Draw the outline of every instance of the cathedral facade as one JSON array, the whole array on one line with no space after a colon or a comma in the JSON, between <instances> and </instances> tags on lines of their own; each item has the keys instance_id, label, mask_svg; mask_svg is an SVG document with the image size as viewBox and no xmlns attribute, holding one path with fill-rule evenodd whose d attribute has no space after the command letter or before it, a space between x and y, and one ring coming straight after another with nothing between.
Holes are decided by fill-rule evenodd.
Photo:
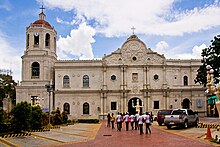
<instances>
[{"instance_id":1,"label":"cathedral facade","mask_svg":"<svg viewBox=\"0 0 220 147\"><path fill-rule=\"evenodd\" d=\"M153 112L155 115L159 109L188 108L200 112L199 115L206 115L206 101L205 90L202 85L195 84L194 79L196 78L197 70L201 64L200 60L193 59L189 60L172 59L168 59L147 47L144 42L139 39L137 35L133 34L123 43L121 47L117 49L109 55L105 55L99 60L58 60L56 52L56 31L45 19L45 15L42 11L39 15L39 19L26 28L26 49L22 58L22 80L20 84L16 89L17 98L17 102L26 101L34 105L39 104L44 111L53 110L59 107L60 111L65 111L69 114L69 118L101 118L109 112L113 113L122 112L127 112L134 113L138 102L142 112Z\"/></svg>"}]
</instances>

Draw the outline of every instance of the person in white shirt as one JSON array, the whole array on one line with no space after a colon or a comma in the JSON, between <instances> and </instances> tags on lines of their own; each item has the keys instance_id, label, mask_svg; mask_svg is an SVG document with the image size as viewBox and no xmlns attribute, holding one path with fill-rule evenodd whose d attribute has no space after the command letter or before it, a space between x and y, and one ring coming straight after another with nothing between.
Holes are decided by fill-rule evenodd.
<instances>
[{"instance_id":1,"label":"person in white shirt","mask_svg":"<svg viewBox=\"0 0 220 147\"><path fill-rule=\"evenodd\" d=\"M144 134L143 133L143 122L144 120L142 115L140 113L140 116L138 118L138 122L140 131L140 135Z\"/></svg>"},{"instance_id":2,"label":"person in white shirt","mask_svg":"<svg viewBox=\"0 0 220 147\"><path fill-rule=\"evenodd\" d=\"M146 134L148 134L148 130L151 135L150 123L151 125L150 116L148 112L147 111L145 116L146 130Z\"/></svg>"},{"instance_id":3,"label":"person in white shirt","mask_svg":"<svg viewBox=\"0 0 220 147\"><path fill-rule=\"evenodd\" d=\"M128 111L124 117L124 119L126 126L126 131L130 130L129 129L129 116Z\"/></svg>"},{"instance_id":4,"label":"person in white shirt","mask_svg":"<svg viewBox=\"0 0 220 147\"><path fill-rule=\"evenodd\" d=\"M134 128L134 117L136 117L132 114L131 113L130 118L131 125L132 131Z\"/></svg>"},{"instance_id":5,"label":"person in white shirt","mask_svg":"<svg viewBox=\"0 0 220 147\"><path fill-rule=\"evenodd\" d=\"M138 129L139 131L139 127L138 120L139 116L138 112L136 112L134 121L135 123L135 130L137 130Z\"/></svg>"},{"instance_id":6,"label":"person in white shirt","mask_svg":"<svg viewBox=\"0 0 220 147\"><path fill-rule=\"evenodd\" d=\"M122 125L122 117L118 111L118 115L116 116L117 128L118 131L121 131Z\"/></svg>"}]
</instances>

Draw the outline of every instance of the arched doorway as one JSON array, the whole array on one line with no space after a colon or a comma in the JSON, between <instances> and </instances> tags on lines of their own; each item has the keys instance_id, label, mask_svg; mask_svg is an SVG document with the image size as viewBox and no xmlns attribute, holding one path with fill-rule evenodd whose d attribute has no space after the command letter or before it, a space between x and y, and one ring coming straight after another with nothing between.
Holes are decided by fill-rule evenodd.
<instances>
[{"instance_id":1,"label":"arched doorway","mask_svg":"<svg viewBox=\"0 0 220 147\"><path fill-rule=\"evenodd\" d=\"M190 107L190 100L187 98L185 98L182 103L182 108L185 109L189 109Z\"/></svg>"},{"instance_id":2,"label":"arched doorway","mask_svg":"<svg viewBox=\"0 0 220 147\"><path fill-rule=\"evenodd\" d=\"M139 105L142 106L143 106L142 100L140 98L134 97L135 98L131 98L128 103L128 110L129 114L136 114L136 110L135 106L136 106L138 101L139 101ZM142 107L140 107L140 113L142 113Z\"/></svg>"}]
</instances>

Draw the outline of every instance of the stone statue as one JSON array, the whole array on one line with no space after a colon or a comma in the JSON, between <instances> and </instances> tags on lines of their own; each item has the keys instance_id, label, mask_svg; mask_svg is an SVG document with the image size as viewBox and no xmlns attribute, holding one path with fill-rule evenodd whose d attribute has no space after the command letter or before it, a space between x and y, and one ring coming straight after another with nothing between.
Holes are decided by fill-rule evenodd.
<instances>
[{"instance_id":1,"label":"stone statue","mask_svg":"<svg viewBox=\"0 0 220 147\"><path fill-rule=\"evenodd\" d=\"M216 92L215 93L218 99L216 100L215 105L218 111L219 117L220 120L220 85L219 83L216 87Z\"/></svg>"},{"instance_id":2,"label":"stone statue","mask_svg":"<svg viewBox=\"0 0 220 147\"><path fill-rule=\"evenodd\" d=\"M144 106L142 106L138 103L140 103L140 99L138 99L137 102L136 106L133 107L136 108L136 111L139 115L140 113L140 108ZM133 101L133 100L132 99L132 101Z\"/></svg>"}]
</instances>

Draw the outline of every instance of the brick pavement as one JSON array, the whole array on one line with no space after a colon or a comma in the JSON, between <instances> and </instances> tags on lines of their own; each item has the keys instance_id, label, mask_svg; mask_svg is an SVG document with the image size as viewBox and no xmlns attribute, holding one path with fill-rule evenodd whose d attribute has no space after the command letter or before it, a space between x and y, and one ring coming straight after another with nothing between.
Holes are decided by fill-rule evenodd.
<instances>
[{"instance_id":1,"label":"brick pavement","mask_svg":"<svg viewBox=\"0 0 220 147\"><path fill-rule=\"evenodd\" d=\"M160 146L167 147L165 146L172 147L184 147L188 145L195 147L209 147L213 145L207 141L202 141L199 139L195 139L174 134L167 132L152 126L151 128L152 132L152 134L146 134L140 135L138 131L133 130L125 131L125 127L123 124L123 128L121 132L106 127L106 124L103 120L101 123L102 125L99 130L95 139L87 142L72 143L60 144L56 146L63 147L61 146L70 147L121 147L125 147L123 146L130 147L137 147L141 146L141 147L145 146L152 147L162 147Z\"/></svg>"}]
</instances>

